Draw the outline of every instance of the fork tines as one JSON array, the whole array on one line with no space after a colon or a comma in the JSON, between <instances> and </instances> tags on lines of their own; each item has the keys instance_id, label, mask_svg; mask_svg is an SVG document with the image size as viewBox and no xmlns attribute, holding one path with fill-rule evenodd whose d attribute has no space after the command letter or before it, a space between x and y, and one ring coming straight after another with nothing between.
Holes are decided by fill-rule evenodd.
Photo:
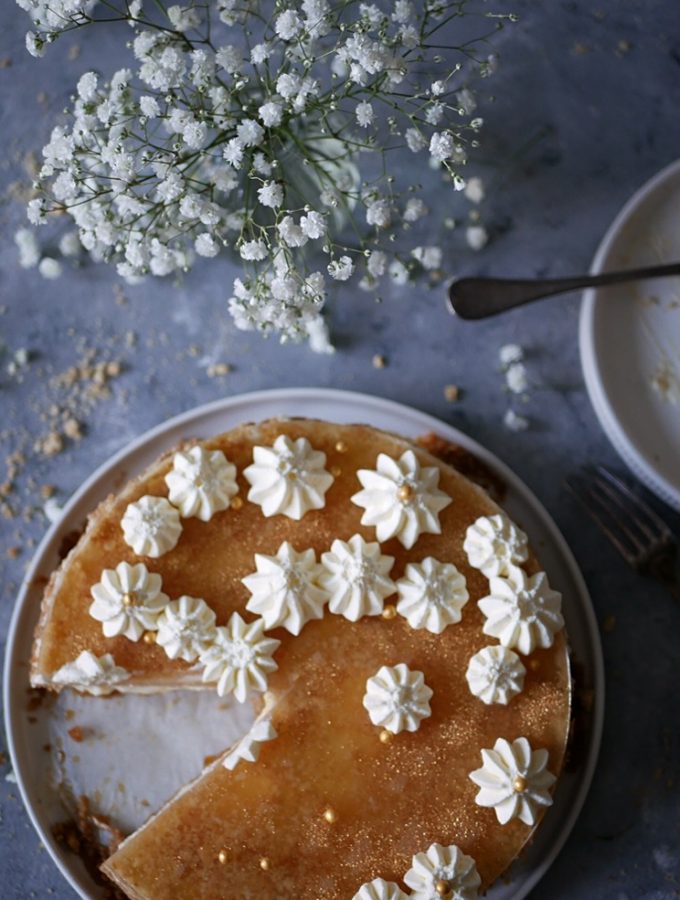
<instances>
[{"instance_id":1,"label":"fork tines","mask_svg":"<svg viewBox=\"0 0 680 900\"><path fill-rule=\"evenodd\" d=\"M623 481L601 466L587 466L567 478L567 485L630 565L638 569L644 569L653 557L675 545L675 538L669 527L644 500L632 491Z\"/></svg>"}]
</instances>

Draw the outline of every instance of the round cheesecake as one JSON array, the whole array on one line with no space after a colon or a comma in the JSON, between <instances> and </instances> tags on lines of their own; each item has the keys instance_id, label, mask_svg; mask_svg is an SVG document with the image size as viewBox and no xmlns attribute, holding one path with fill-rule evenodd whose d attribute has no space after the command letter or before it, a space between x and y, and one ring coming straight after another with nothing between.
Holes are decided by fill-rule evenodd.
<instances>
[{"instance_id":1,"label":"round cheesecake","mask_svg":"<svg viewBox=\"0 0 680 900\"><path fill-rule=\"evenodd\" d=\"M570 716L570 672L559 598L521 531L481 488L417 444L368 426L278 419L242 426L207 441L190 441L168 454L92 513L86 531L48 584L36 636L31 676L34 686L104 693L192 688L210 690L256 705L255 726L116 850L102 869L130 898L348 898L474 898L488 888L519 854L548 808L564 759Z\"/></svg>"}]
</instances>

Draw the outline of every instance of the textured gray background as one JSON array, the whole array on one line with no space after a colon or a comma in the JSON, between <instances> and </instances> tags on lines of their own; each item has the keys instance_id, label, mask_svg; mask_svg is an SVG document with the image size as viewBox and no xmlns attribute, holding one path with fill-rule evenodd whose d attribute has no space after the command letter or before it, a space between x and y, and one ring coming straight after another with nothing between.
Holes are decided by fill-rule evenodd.
<instances>
[{"instance_id":1,"label":"textured gray background","mask_svg":"<svg viewBox=\"0 0 680 900\"><path fill-rule=\"evenodd\" d=\"M678 691L680 610L660 587L633 576L564 491L563 478L579 464L596 461L620 466L593 414L583 387L577 352L578 297L569 297L474 326L454 322L444 310L442 289L398 288L379 306L340 291L330 305L338 353L318 358L303 347L284 347L233 331L224 307L234 271L229 262L208 261L178 288L159 281L125 292L125 303L114 300L115 273L91 265L51 283L18 267L12 233L24 220L16 183L26 179L26 153L39 150L81 71L90 66L112 71L118 36L91 32L70 42L80 47L79 59L69 58L67 40L38 62L22 50L26 19L10 0L2 0L0 51L0 133L4 142L0 162L0 336L4 348L0 371L0 464L13 448L23 448L27 461L8 500L17 517L0 521L0 642L4 642L16 590L35 543L46 529L39 486L54 484L61 503L97 465L140 433L172 415L209 400L258 388L311 385L361 390L413 404L465 430L510 464L545 503L568 539L588 581L603 632L608 697L603 747L595 783L568 845L532 896L553 900L591 898L666 900L680 895L678 774L680 767L680 695ZM478 171L492 187L482 209L494 239L480 255L466 252L456 236L443 235L457 271L561 275L586 269L600 237L625 199L646 179L677 156L680 145L680 11L676 0L613 0L542 3L509 0L522 20L494 42L501 56L500 74L484 88L497 96L484 110L487 123ZM72 896L32 831L4 761L0 771L0 896L10 898ZM508 404L497 362L498 347L513 339L526 347L532 387L524 411L534 426L523 434L510 434L500 422ZM88 346L99 360L122 360L124 372L111 383L112 394L86 409L86 400L51 384L50 379L77 363ZM52 405L73 405L86 434L47 459L32 444L48 431ZM30 366L13 376L5 368L18 348L30 350ZM464 394L458 405L446 403L442 390L447 383L458 383ZM234 370L224 378L208 377L208 364L228 362ZM389 366L379 371L370 364L375 352L386 355Z\"/></svg>"}]
</instances>

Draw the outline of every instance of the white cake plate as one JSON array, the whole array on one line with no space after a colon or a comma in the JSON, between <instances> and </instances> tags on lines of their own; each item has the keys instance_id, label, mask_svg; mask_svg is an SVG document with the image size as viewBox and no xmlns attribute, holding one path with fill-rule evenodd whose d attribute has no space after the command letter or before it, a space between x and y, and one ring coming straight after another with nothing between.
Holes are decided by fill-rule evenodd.
<instances>
[{"instance_id":1,"label":"white cake plate","mask_svg":"<svg viewBox=\"0 0 680 900\"><path fill-rule=\"evenodd\" d=\"M59 562L58 550L65 535L81 527L86 517L102 499L183 439L209 437L242 423L277 416L315 417L343 423L362 422L412 438L432 431L470 451L492 469L508 487L504 507L527 532L554 586L563 593L565 617L580 689L593 689L592 713L578 735L581 751L575 768L566 770L559 781L555 800L530 846L502 880L487 893L488 900L520 900L535 886L563 846L583 805L593 774L601 737L604 702L603 662L597 624L585 584L571 552L551 518L527 487L496 457L456 429L414 409L382 399L356 393L312 388L264 391L226 399L183 413L143 435L96 471L73 496L41 544L21 588L10 629L5 666L5 706L8 741L18 785L31 820L60 871L81 898L97 900L104 895L79 857L54 840L53 827L66 819L74 798L86 793L100 811L109 815L126 831L138 827L179 788L200 773L205 757L220 752L249 727L251 714L245 707L220 701L213 692L175 692L152 696L82 697L68 690L32 709L27 705L32 637L46 580Z\"/></svg>"}]
</instances>

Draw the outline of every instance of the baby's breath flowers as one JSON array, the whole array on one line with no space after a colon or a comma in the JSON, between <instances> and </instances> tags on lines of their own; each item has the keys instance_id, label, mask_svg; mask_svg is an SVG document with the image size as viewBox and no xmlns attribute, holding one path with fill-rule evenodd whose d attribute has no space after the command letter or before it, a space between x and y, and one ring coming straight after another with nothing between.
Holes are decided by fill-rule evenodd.
<instances>
[{"instance_id":1,"label":"baby's breath flowers","mask_svg":"<svg viewBox=\"0 0 680 900\"><path fill-rule=\"evenodd\" d=\"M278 332L282 339L309 339L314 350L331 350L321 313L330 283L357 280L360 288L377 293L384 278L403 285L416 271L440 269L442 249L412 239L418 222L429 214L412 173L439 167L456 192L466 187L462 171L482 123L475 115L475 97L466 82L471 75L484 76L494 70L493 58L479 56L468 35L460 46L444 45L467 10L468 0L392 0L388 2L212 0L184 5L123 0L16 0L33 20L26 47L36 57L64 33L102 22L127 21L133 29L129 46L134 62L105 79L91 70L80 77L67 120L53 129L27 216L33 225L43 224L50 213L68 213L76 224L80 242L93 259L114 263L121 276L133 284L147 275L166 276L189 270L197 257L212 258L228 248L243 261L244 274L236 279L227 305L238 329ZM485 12L480 20L486 32L501 26L501 18ZM22 253L29 260L28 242L22 237Z\"/></svg>"}]
</instances>

